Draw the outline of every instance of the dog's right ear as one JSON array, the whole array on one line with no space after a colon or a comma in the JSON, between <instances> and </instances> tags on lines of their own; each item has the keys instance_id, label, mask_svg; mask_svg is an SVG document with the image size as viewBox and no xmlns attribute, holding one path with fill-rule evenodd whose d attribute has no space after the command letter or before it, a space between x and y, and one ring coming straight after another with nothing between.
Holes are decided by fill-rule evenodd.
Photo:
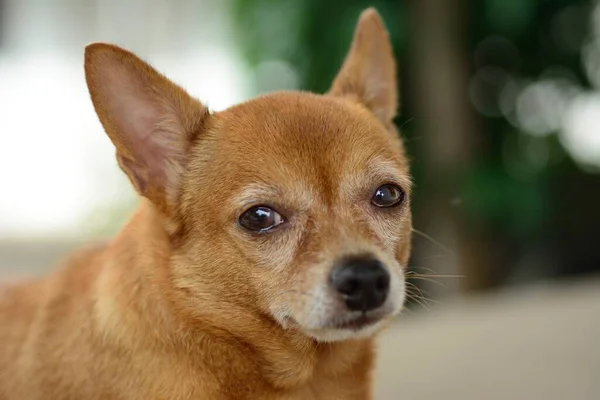
<instances>
[{"instance_id":1,"label":"dog's right ear","mask_svg":"<svg viewBox=\"0 0 600 400\"><path fill-rule=\"evenodd\" d=\"M188 149L195 136L200 133L209 115L208 109L135 55L116 46L98 43L85 47L85 72L87 85L97 114L106 132L116 148L118 163L128 176L138 193L152 201L162 211L170 213L177 199L181 175L186 165Z\"/></svg>"}]
</instances>

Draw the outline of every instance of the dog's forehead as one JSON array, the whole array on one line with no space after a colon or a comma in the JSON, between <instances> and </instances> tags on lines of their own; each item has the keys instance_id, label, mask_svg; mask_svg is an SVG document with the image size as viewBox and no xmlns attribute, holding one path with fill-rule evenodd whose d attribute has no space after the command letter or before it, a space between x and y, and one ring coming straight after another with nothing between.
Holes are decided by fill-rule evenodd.
<instances>
[{"instance_id":1,"label":"dog's forehead","mask_svg":"<svg viewBox=\"0 0 600 400\"><path fill-rule=\"evenodd\" d=\"M233 161L247 162L249 154L256 167L260 167L260 161L292 166L301 170L305 173L323 168L334 174L340 167L362 164L375 157L382 159L388 158L396 160L403 157L397 142L392 135L371 113L361 106L344 99L298 92L285 92L266 95L238 105L215 115L219 122L219 128L216 137L220 149L224 150L230 156L238 154L244 157L231 157Z\"/></svg>"},{"instance_id":2,"label":"dog's forehead","mask_svg":"<svg viewBox=\"0 0 600 400\"><path fill-rule=\"evenodd\" d=\"M225 202L235 211L258 202L283 197L290 207L305 208L324 202L334 204L338 198L364 191L371 186L391 181L410 187L408 164L400 141L395 132L391 132L365 108L343 99L302 93L279 93L258 98L214 114L207 138L196 142L188 168L187 189L191 199L200 199L207 204L212 201ZM316 204L308 199L320 199Z\"/></svg>"}]
</instances>

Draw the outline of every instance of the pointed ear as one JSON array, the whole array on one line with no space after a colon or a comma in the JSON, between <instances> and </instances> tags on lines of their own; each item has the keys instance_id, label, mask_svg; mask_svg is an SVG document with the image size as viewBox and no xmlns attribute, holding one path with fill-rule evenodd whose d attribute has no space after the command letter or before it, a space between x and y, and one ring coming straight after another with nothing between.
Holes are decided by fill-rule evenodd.
<instances>
[{"instance_id":1,"label":"pointed ear","mask_svg":"<svg viewBox=\"0 0 600 400\"><path fill-rule=\"evenodd\" d=\"M192 98L181 88L170 81L132 53L112 45L97 43L85 47L85 72L87 85L97 114L106 132L115 146L118 163L130 179L138 193L152 201L158 208L169 213L177 200L181 175L186 165L188 149L195 136L199 134L209 114L208 110L198 101Z\"/></svg>"},{"instance_id":2,"label":"pointed ear","mask_svg":"<svg viewBox=\"0 0 600 400\"><path fill-rule=\"evenodd\" d=\"M351 47L342 67L334 81L329 93L334 96L347 97L364 105L385 124L391 123L397 112L397 93L396 70L392 48L387 31L380 16L374 8L369 8L361 13L355 31Z\"/></svg>"}]
</instances>

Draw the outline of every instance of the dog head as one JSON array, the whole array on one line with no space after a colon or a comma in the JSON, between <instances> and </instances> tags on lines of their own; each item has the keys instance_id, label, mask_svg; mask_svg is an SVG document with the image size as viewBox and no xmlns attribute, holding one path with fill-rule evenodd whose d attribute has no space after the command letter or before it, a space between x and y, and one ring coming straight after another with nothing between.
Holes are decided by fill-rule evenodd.
<instances>
[{"instance_id":1,"label":"dog head","mask_svg":"<svg viewBox=\"0 0 600 400\"><path fill-rule=\"evenodd\" d=\"M299 92L281 92L258 97L215 114L130 52L108 44L92 44L86 48L85 64L86 78L96 112L117 150L117 160L139 194L147 198L163 216L172 239L173 255L168 267L170 284L199 316L211 314L225 323L244 320L244 315L231 316L227 311L242 306L253 311L249 315L270 319L287 329L295 329L322 342L369 336L401 309L404 301L404 269L409 258L411 225L409 168L403 147L392 122L397 108L395 65L387 32L378 14L372 8L361 14L348 55L328 94L321 95Z\"/></svg>"}]
</instances>

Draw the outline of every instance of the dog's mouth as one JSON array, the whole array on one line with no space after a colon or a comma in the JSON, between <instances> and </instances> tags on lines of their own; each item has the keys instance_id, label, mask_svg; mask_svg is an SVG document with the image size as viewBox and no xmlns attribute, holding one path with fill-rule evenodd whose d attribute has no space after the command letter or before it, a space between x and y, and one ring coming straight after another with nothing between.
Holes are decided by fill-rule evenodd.
<instances>
[{"instance_id":1,"label":"dog's mouth","mask_svg":"<svg viewBox=\"0 0 600 400\"><path fill-rule=\"evenodd\" d=\"M328 321L317 326L308 326L301 324L293 317L287 316L281 325L286 329L292 329L297 330L321 342L328 342L341 341L351 339L356 339L369 337L376 333L393 314L383 309L369 312L352 312L332 318Z\"/></svg>"},{"instance_id":2,"label":"dog's mouth","mask_svg":"<svg viewBox=\"0 0 600 400\"><path fill-rule=\"evenodd\" d=\"M338 329L353 330L357 331L367 327L373 325L382 320L382 315L369 315L364 313L356 317L331 324L331 328Z\"/></svg>"},{"instance_id":3,"label":"dog's mouth","mask_svg":"<svg viewBox=\"0 0 600 400\"><path fill-rule=\"evenodd\" d=\"M358 331L367 327L374 325L382 320L383 316L379 314L375 315L369 315L364 313L352 318L348 318L338 321L333 322L322 328L344 330L349 330ZM285 322L285 327L302 327L294 318L290 317L286 317Z\"/></svg>"}]
</instances>

